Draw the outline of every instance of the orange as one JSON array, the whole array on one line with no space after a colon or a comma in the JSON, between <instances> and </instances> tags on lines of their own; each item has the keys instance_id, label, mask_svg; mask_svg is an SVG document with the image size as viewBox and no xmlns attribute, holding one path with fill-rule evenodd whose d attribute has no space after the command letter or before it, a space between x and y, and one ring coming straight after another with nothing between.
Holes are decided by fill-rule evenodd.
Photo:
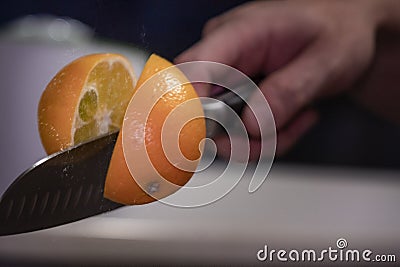
<instances>
[{"instance_id":1,"label":"orange","mask_svg":"<svg viewBox=\"0 0 400 267\"><path fill-rule=\"evenodd\" d=\"M136 79L128 60L118 54L95 54L82 57L69 64L56 74L42 94L38 109L38 120L40 136L45 150L50 154L90 140L102 135L121 129L111 159L105 183L104 196L116 202L127 204L143 204L168 196L185 184L192 176L200 159L202 147L201 142L205 137L205 122L201 103L194 89L183 74L173 64L158 56L152 55L147 62L136 86ZM178 115L173 118L173 125L178 126L183 119L188 121L180 127L167 129L167 140L162 134L168 116L173 113ZM166 147L173 150L173 154L177 154L175 150L179 151L190 163L185 165L185 160L173 158L173 163L170 162L171 154L166 155L164 151ZM134 139L123 146L124 135ZM146 155L132 161L131 155ZM149 114L145 119L139 116L141 112ZM142 131L143 136L135 136ZM133 177L131 173L139 174ZM176 147L170 145L176 143ZM146 162L145 157L150 163Z\"/></svg>"},{"instance_id":2,"label":"orange","mask_svg":"<svg viewBox=\"0 0 400 267\"><path fill-rule=\"evenodd\" d=\"M136 82L136 78L129 62L125 57L117 54L92 54L78 59L69 64L59 71L46 87L40 99L38 110L38 127L43 146L48 154L56 152L97 137L120 129L127 105L133 94Z\"/></svg>"},{"instance_id":3,"label":"orange","mask_svg":"<svg viewBox=\"0 0 400 267\"><path fill-rule=\"evenodd\" d=\"M205 123L203 111L200 101L193 87L182 73L168 61L156 55L152 55L147 62L138 81L135 94L129 105L122 130L119 134L109 167L104 190L104 196L113 201L125 204L144 204L169 195L188 182L195 170L201 155L201 142L205 137ZM163 148L162 137L162 130L168 115L177 107L184 107L179 110L181 117L194 117L186 122L181 129L176 128L178 140L178 148L183 156L192 162L183 169L179 168L180 162L171 163L167 157ZM134 162L128 161L132 170L136 170L135 174L140 172L140 177L132 177L127 161L129 155L136 155ZM140 115L143 111L149 113L145 120ZM142 157L139 155L147 155L151 165L146 162L146 156ZM167 146L174 141L172 138L167 140ZM151 110L146 110L148 105L152 106L153 101L154 105ZM123 139L131 141L123 143ZM140 185L136 182L140 180Z\"/></svg>"}]
</instances>

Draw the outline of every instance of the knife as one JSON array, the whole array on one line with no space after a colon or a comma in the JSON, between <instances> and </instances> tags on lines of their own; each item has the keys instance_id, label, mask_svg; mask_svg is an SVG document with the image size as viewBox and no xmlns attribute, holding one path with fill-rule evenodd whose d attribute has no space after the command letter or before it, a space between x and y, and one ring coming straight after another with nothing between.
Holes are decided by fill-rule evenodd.
<instances>
[{"instance_id":1,"label":"knife","mask_svg":"<svg viewBox=\"0 0 400 267\"><path fill-rule=\"evenodd\" d=\"M0 201L0 235L8 235L49 228L78 220L118 208L123 205L108 200L103 197L103 191L106 174L118 133L116 132L62 152L51 155L35 164L29 169L20 175L9 187L3 195Z\"/></svg>"},{"instance_id":2,"label":"knife","mask_svg":"<svg viewBox=\"0 0 400 267\"><path fill-rule=\"evenodd\" d=\"M104 184L109 164L117 138L118 131L49 156L41 160L19 176L9 187L0 199L0 236L16 234L45 229L61 225L113 210L124 205L103 198ZM239 114L245 104L244 100L232 91L226 91L213 99L207 98L201 99L206 119L210 116L216 118L219 122L230 121L226 111L227 105ZM221 130L220 125L212 120L206 120L207 137L216 136ZM237 88L236 92L246 99L251 92L248 88Z\"/></svg>"}]
</instances>

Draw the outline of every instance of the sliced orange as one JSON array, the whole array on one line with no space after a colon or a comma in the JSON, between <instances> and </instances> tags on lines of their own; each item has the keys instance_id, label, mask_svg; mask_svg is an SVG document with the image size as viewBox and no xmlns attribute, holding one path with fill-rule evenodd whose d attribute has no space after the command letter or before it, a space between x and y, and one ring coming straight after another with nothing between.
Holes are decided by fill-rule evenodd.
<instances>
[{"instance_id":1,"label":"sliced orange","mask_svg":"<svg viewBox=\"0 0 400 267\"><path fill-rule=\"evenodd\" d=\"M110 132L120 129L125 111L135 89L136 79L132 68L128 60L120 54L92 54L78 59L69 64L56 74L44 91L39 102L38 113L38 123L40 136L45 150L49 154L66 149L71 146L84 142Z\"/></svg>"},{"instance_id":2,"label":"sliced orange","mask_svg":"<svg viewBox=\"0 0 400 267\"><path fill-rule=\"evenodd\" d=\"M195 170L201 155L201 142L205 137L205 123L203 111L200 101L193 87L182 73L171 63L156 55L152 55L147 62L138 81L134 98L140 94L140 99L136 99L129 105L122 130L119 135L111 160L105 184L104 196L113 201L125 204L144 204L169 195L188 182ZM170 163L164 152L161 133L167 117L173 110L184 103L187 104L179 112L195 115L193 119L188 121L181 129L173 129L178 131L179 147L184 157L192 161L191 165L183 170L178 167L180 162ZM132 177L131 173L127 166L126 155L138 153L143 154L147 154L152 166L146 163L145 157L139 158L134 162L127 162L137 170L141 177ZM143 103L154 103L145 121L134 116L142 112L141 107ZM131 136L132 144L123 144L123 135ZM134 136L142 130L145 136ZM144 141L144 146L133 144ZM177 140L166 140L171 143ZM163 95L158 100L157 95ZM136 102L137 106L130 106ZM145 82L151 78L151 82ZM140 180L140 185L136 182ZM169 185L179 185L177 187ZM177 86L177 84L185 84Z\"/></svg>"},{"instance_id":3,"label":"sliced orange","mask_svg":"<svg viewBox=\"0 0 400 267\"><path fill-rule=\"evenodd\" d=\"M127 59L120 55L114 54L94 54L77 59L62 69L51 81L44 91L40 100L38 111L39 129L42 142L47 153L53 153L121 128L123 124L128 126L121 129L113 152L106 179L104 193L105 197L119 203L128 204L144 204L169 195L174 192L191 178L200 159L201 153L201 142L205 137L205 122L202 107L195 90L183 74L173 64L158 56L152 55L147 62L135 88L136 80L133 71ZM177 129L178 143L177 149L192 163L184 169L179 168L180 162L171 163L164 152L161 133L167 117L172 110L186 103L180 111L184 116L194 114L196 118L187 122L182 128ZM142 159L128 163L140 169L141 177L132 177L124 152L129 153L145 153L151 162L151 166L142 163ZM140 142L141 146L123 146L122 141L124 134L129 135L139 131L143 129L144 135L143 139L139 138L134 141ZM148 110L149 114L146 120L135 120L135 111L140 109L141 103L155 103L154 107ZM139 103L138 107L130 106L129 118L126 120L126 109L135 92L142 89L146 90L130 104ZM145 83L153 74L157 77L150 83ZM175 87L177 82L186 84ZM155 95L162 97L155 101ZM159 75L161 70L168 70ZM140 185L136 182L140 180Z\"/></svg>"}]
</instances>

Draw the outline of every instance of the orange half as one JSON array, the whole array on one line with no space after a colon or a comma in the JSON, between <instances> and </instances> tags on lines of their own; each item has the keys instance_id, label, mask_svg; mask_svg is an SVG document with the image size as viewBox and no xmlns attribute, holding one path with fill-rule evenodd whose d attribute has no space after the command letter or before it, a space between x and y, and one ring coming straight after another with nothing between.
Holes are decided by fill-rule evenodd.
<instances>
[{"instance_id":1,"label":"orange half","mask_svg":"<svg viewBox=\"0 0 400 267\"><path fill-rule=\"evenodd\" d=\"M129 114L125 114L125 120L113 153L105 183L104 196L113 201L129 205L148 203L167 196L173 193L181 186L185 185L193 175L201 156L201 142L205 137L205 122L201 103L193 87L182 73L168 61L156 55L152 55L145 65L142 73L138 80L136 92L141 92L140 99L131 102L128 107ZM176 108L185 103L185 106L180 112L200 115L185 124L181 129L177 129L179 138L179 148L184 157L193 162L191 167L183 169L179 168L177 162L171 163L166 156L162 142L162 130L168 115ZM139 159L135 162L129 162L133 168L138 168L141 177L133 177L127 165L126 158L127 153L146 153L151 164L146 164L144 159ZM135 114L139 108L140 103L150 103L155 102L146 120L133 122ZM123 135L131 135L142 130L144 134L144 140L138 139L133 141L144 142L144 146L136 146L128 144L123 145ZM137 110L131 104L138 103ZM140 181L141 187L134 178ZM167 142L174 142L174 140L167 140ZM153 82L147 82L148 78ZM168 186L169 183L176 186ZM182 85L176 86L177 82ZM160 94L161 98L156 98ZM158 175L154 175L155 170ZM135 93L134 98L138 95Z\"/></svg>"}]
</instances>

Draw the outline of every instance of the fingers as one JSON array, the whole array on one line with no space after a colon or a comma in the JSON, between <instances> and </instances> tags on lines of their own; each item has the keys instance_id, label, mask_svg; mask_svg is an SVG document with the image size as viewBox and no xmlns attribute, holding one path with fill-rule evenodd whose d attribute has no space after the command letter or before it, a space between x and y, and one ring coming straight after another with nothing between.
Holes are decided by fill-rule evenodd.
<instances>
[{"instance_id":1,"label":"fingers","mask_svg":"<svg viewBox=\"0 0 400 267\"><path fill-rule=\"evenodd\" d=\"M334 56L333 48L332 44L326 43L323 39L312 44L308 47L299 55L280 69L270 74L260 85L260 89L268 102L274 116L276 127L280 131L295 115L307 105L313 102L316 97L328 86L331 79L335 74L337 67L336 61L328 58ZM260 137L259 127L266 127L262 125L259 125L249 107L246 107L243 112L243 120L250 135L254 137ZM262 101L256 97L250 97L248 106L256 109Z\"/></svg>"},{"instance_id":2,"label":"fingers","mask_svg":"<svg viewBox=\"0 0 400 267\"><path fill-rule=\"evenodd\" d=\"M247 30L247 24L240 21L236 21L231 24L219 27L188 50L176 58L174 62L178 64L191 61L208 61L221 63L232 66L250 76L255 75L261 69L262 61L265 56L258 53L254 53L254 51L267 51L261 47L262 43L255 40L260 35ZM203 74L210 77L203 79L209 81L215 81L219 83L223 82L230 83L234 83L234 81L230 81L231 77L225 73L219 73L211 69L208 70L202 69ZM213 96L212 85L202 84L195 84L194 86L199 96Z\"/></svg>"},{"instance_id":3,"label":"fingers","mask_svg":"<svg viewBox=\"0 0 400 267\"><path fill-rule=\"evenodd\" d=\"M254 19L250 16L245 16L241 10L235 10L208 22L204 30L204 38L198 43L175 59L177 63L186 61L201 60L217 61L235 67L250 76L260 73L260 70L267 72L272 71L260 86L263 94L269 103L277 126L282 144L278 144L278 152L287 150L300 135L310 125L313 117L306 116L309 120L302 119L303 123L296 126L294 132L291 127L286 125L293 117L316 97L318 91L326 82L333 68L328 57L333 54L328 52L332 49L333 45L315 38L319 28L306 21L299 23L292 22L287 24L287 20L275 21L272 13L260 20ZM250 142L252 159L258 157L260 145L260 126L263 130L272 124L267 114L263 117L263 112L254 112L261 115L258 122L249 108L245 108L242 117L249 134L253 137ZM255 109L265 110L265 101L257 96L250 99L249 106ZM224 144L228 139L220 138L217 143L221 154L231 153ZM235 16L234 21L231 16Z\"/></svg>"},{"instance_id":4,"label":"fingers","mask_svg":"<svg viewBox=\"0 0 400 267\"><path fill-rule=\"evenodd\" d=\"M237 33L232 28L234 27L223 27L222 29L220 28L201 40L196 44L177 57L175 60L176 63L199 60L214 61L226 64L232 64L236 61L240 51L238 45L239 45Z\"/></svg>"},{"instance_id":5,"label":"fingers","mask_svg":"<svg viewBox=\"0 0 400 267\"><path fill-rule=\"evenodd\" d=\"M205 25L202 33L203 37L209 34L214 30L226 23L228 23L234 20L247 15L248 14L254 14L254 11L261 8L261 5L269 4L271 3L261 2L256 3L250 2L252 3L247 3L232 9L220 15L209 20Z\"/></svg>"},{"instance_id":6,"label":"fingers","mask_svg":"<svg viewBox=\"0 0 400 267\"><path fill-rule=\"evenodd\" d=\"M228 28L220 29L211 36L203 39L188 50L180 55L174 60L175 64L178 64L186 62L203 61L207 61L223 63L229 65L235 65L235 63L238 59L239 51L237 36L229 26ZM208 96L212 95L212 87L210 84L200 83L196 83L194 87L199 96ZM211 70L201 69L203 76L210 76L203 79L209 81L214 80L213 77L220 76L225 76L220 73L216 73Z\"/></svg>"},{"instance_id":7,"label":"fingers","mask_svg":"<svg viewBox=\"0 0 400 267\"><path fill-rule=\"evenodd\" d=\"M348 17L339 18L334 14L345 14L347 6L326 2L318 6L288 1L269 1L249 4L228 12L210 21L204 28L203 39L176 59L177 63L186 61L201 60L215 61L235 67L249 76L266 74L267 76L260 85L261 92L267 101L273 114L278 134L278 154L288 149L316 120L316 112L302 111L319 97L336 93L350 85L365 67L372 53L372 34L362 15L353 21L354 10L350 10ZM260 128L267 129L273 124L269 115L262 112L265 101L260 95L251 97L242 114L242 119L251 138L251 156L256 156L259 151ZM224 154L226 139L221 138L217 143L222 147L220 153ZM211 95L208 90L205 95ZM261 132L268 134L268 130Z\"/></svg>"},{"instance_id":8,"label":"fingers","mask_svg":"<svg viewBox=\"0 0 400 267\"><path fill-rule=\"evenodd\" d=\"M225 21L223 18L222 14L221 16L216 17L211 19L205 24L203 28L202 33L203 38L209 34L214 30L223 24Z\"/></svg>"},{"instance_id":9,"label":"fingers","mask_svg":"<svg viewBox=\"0 0 400 267\"><path fill-rule=\"evenodd\" d=\"M255 25L247 20L238 19L225 24L220 25L214 29L201 40L189 49L184 52L175 59L175 63L181 63L191 61L210 61L222 63L231 66L233 66L249 76L255 75L261 68L267 52L266 45L266 35L261 33L264 29L263 25Z\"/></svg>"}]
</instances>

